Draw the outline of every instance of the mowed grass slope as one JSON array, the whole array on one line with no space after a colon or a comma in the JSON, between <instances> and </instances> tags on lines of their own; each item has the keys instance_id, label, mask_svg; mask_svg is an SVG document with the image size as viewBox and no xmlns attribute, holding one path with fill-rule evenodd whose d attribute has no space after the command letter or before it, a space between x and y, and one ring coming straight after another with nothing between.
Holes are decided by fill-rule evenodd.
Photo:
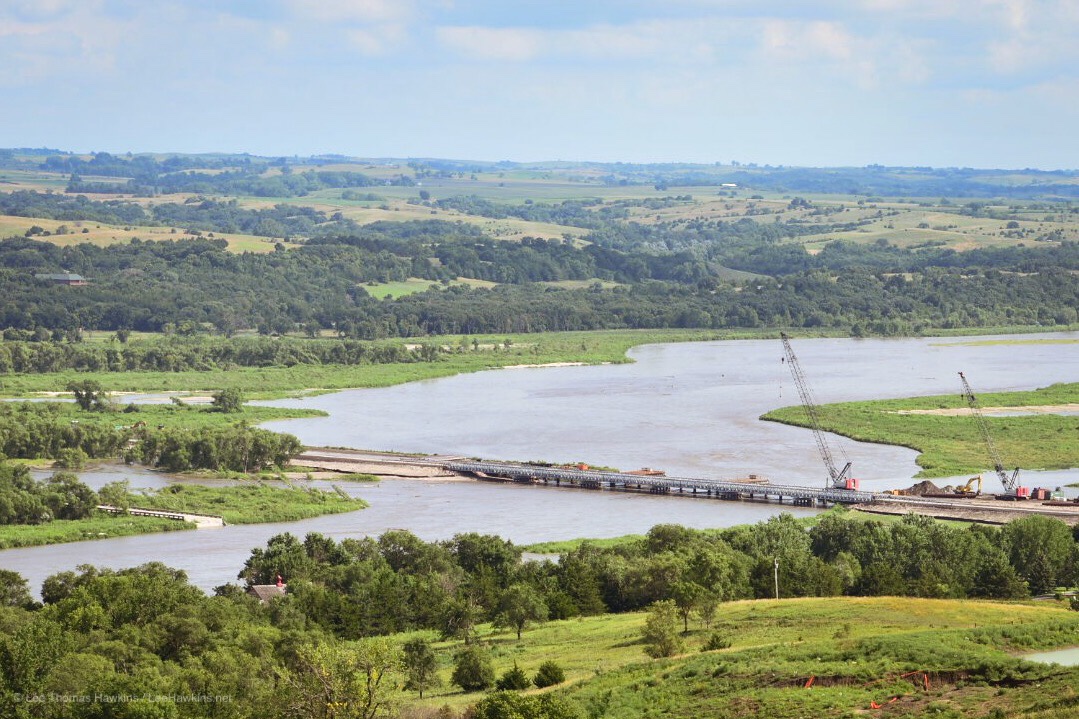
<instances>
[{"instance_id":1,"label":"mowed grass slope","mask_svg":"<svg viewBox=\"0 0 1079 719\"><path fill-rule=\"evenodd\" d=\"M1030 716L1070 716L1037 713L1063 704L1079 708L1076 690L1079 670L1028 664L1014 654L1065 645L1079 639L1079 615L1058 603L1022 604L906 598L840 598L736 601L721 605L713 625L707 630L691 619L691 632L684 637L686 653L671 659L649 660L640 637L646 614L637 613L562 620L528 628L518 642L513 631L481 627L479 640L490 649L498 676L517 665L531 676L543 661L552 660L564 667L568 682L556 689L578 704L585 715L619 719L643 717L849 717L869 712L872 701L881 704L898 697L886 716L917 716L940 709L938 716L983 716L994 706L1008 712L1031 710ZM443 686L425 695L422 705L462 708L480 699L480 693L465 694L449 684L453 654L462 646L459 642L435 643ZM700 651L714 632L730 644L729 648L707 652ZM813 688L804 686L813 677Z\"/></svg>"}]
</instances>

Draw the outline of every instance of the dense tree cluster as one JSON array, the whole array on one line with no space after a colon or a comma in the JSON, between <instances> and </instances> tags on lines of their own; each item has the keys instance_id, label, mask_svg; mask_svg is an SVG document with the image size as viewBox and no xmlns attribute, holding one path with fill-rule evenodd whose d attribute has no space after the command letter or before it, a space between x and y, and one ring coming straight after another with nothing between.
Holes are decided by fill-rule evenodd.
<instances>
[{"instance_id":1,"label":"dense tree cluster","mask_svg":"<svg viewBox=\"0 0 1079 719\"><path fill-rule=\"evenodd\" d=\"M125 453L125 458L172 472L178 472L195 469L224 470L238 472L257 472L270 467L285 467L291 459L302 451L303 446L295 436L247 426L240 424L228 427L208 427L197 429L170 428L144 432L136 446Z\"/></svg>"},{"instance_id":2,"label":"dense tree cluster","mask_svg":"<svg viewBox=\"0 0 1079 719\"><path fill-rule=\"evenodd\" d=\"M734 599L774 597L777 559L780 596L895 595L947 598L1022 598L1079 582L1079 545L1068 526L1057 520L1034 516L1015 521L1000 529L976 525L960 530L912 513L894 524L859 520L832 512L810 530L786 514L755 525L707 533L672 525L656 525L642 541L604 550L586 543L553 562L519 562L520 549L497 537L464 533L447 542L424 543L406 530L391 531L376 539L334 541L314 533L301 540L287 534L273 537L266 547L254 550L240 577L249 583L267 583L279 574L289 579L292 606L311 621L340 636L364 636L426 628L469 640L475 625L488 620L519 632L532 622L583 615L640 610L660 602L670 602L671 610L687 628L691 616L709 625L717 603Z\"/></svg>"},{"instance_id":3,"label":"dense tree cluster","mask_svg":"<svg viewBox=\"0 0 1079 719\"><path fill-rule=\"evenodd\" d=\"M141 422L133 422L127 418L139 416L112 412L81 412L76 420L56 403L0 403L0 453L10 458L42 458L63 459L75 450L84 458L116 458L122 455L126 460L174 471L201 469L251 472L274 466L285 466L292 457L302 451L302 446L295 436L247 426L241 422L230 426L211 426L191 429L147 426Z\"/></svg>"},{"instance_id":4,"label":"dense tree cluster","mask_svg":"<svg viewBox=\"0 0 1079 719\"><path fill-rule=\"evenodd\" d=\"M66 451L78 450L88 458L103 458L118 457L131 436L131 430L117 427L117 418L111 413L86 413L76 420L55 403L0 403L0 453L12 458L62 458Z\"/></svg>"},{"instance_id":5,"label":"dense tree cluster","mask_svg":"<svg viewBox=\"0 0 1079 719\"><path fill-rule=\"evenodd\" d=\"M185 574L155 563L118 571L82 568L79 573L64 572L49 578L43 588L44 607L34 610L0 607L0 715L14 719L62 716L74 719L89 719L103 716L144 717L237 717L262 716L275 719L290 716L290 699L303 700L303 687L310 681L329 678L319 671L331 662L315 647L324 637L299 625L274 625L251 597L208 597L187 582ZM341 654L331 659L343 663L349 655ZM167 697L192 697L186 701L173 701ZM86 696L82 702L62 698ZM333 674L333 679L344 678L344 671Z\"/></svg>"},{"instance_id":6,"label":"dense tree cluster","mask_svg":"<svg viewBox=\"0 0 1079 719\"><path fill-rule=\"evenodd\" d=\"M557 204L551 204L527 202L519 205L515 204L497 203L475 196L456 196L440 200L433 204L443 209L451 209L467 214L500 219L511 217L530 221L551 223L575 227L592 228L599 228L614 220L622 220L628 218L628 212L624 203L605 204L602 200L566 200Z\"/></svg>"},{"instance_id":7,"label":"dense tree cluster","mask_svg":"<svg viewBox=\"0 0 1079 719\"><path fill-rule=\"evenodd\" d=\"M530 239L517 243L490 241L472 226L436 221L374 224L355 235L322 237L289 252L238 255L226 252L221 241L138 242L103 248L86 244L62 247L26 239L0 240L0 277L7 291L0 301L0 327L71 335L79 329L177 331L184 335L208 329L224 334L251 327L267 334L333 328L340 336L369 339L451 333L490 333L619 328L831 327L859 334L897 335L942 328L1011 325L1067 325L1077 322L1078 288L1071 273L1079 268L1079 243L1066 242L1057 247L992 249L960 254L940 249L914 252L885 245L861 246L833 242L813 257L800 246L777 243L774 228L747 221L722 228L733 231L730 242L703 229L683 241L668 237L674 249L656 250L650 229L631 240L638 249L616 249L598 243L579 248L562 241ZM462 276L502 283L490 289L437 285L426 292L377 302L363 289L364 284L419 278L444 282ZM64 270L91 278L91 284L77 288L51 285L33 276ZM536 283L570 279L616 280L622 286L566 289ZM751 268L758 274L738 280L724 280L724 266ZM87 361L112 367L125 362L113 347L111 358L87 357ZM13 347L9 357L0 354L4 367L27 366ZM32 361L51 365L50 352L40 349Z\"/></svg>"},{"instance_id":8,"label":"dense tree cluster","mask_svg":"<svg viewBox=\"0 0 1079 719\"><path fill-rule=\"evenodd\" d=\"M57 519L82 519L90 516L97 504L97 497L95 493L79 481L75 475L64 472L57 473L44 480L35 480L25 466L0 460L0 525L19 524L41 524Z\"/></svg>"}]
</instances>

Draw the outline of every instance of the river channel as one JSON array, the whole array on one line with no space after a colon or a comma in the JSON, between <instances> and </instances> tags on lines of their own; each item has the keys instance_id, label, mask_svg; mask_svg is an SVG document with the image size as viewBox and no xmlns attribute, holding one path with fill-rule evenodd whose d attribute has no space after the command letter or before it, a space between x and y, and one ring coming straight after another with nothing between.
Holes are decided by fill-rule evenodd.
<instances>
[{"instance_id":1,"label":"river channel","mask_svg":"<svg viewBox=\"0 0 1079 719\"><path fill-rule=\"evenodd\" d=\"M826 474L809 431L757 420L763 412L799 401L778 341L727 341L643 346L630 351L634 364L594 366L502 369L381 389L353 390L272 404L325 409L331 416L269 423L267 428L294 433L307 445L457 454L491 459L577 461L628 469L650 466L678 476L735 478L757 473L779 483L820 486ZM21 572L36 590L47 575L86 563L119 568L156 560L187 571L193 583L206 589L234 580L251 550L279 532L320 532L337 539L373 535L392 528L408 529L428 541L467 531L498 534L519 543L586 536L605 537L644 532L656 523L675 522L694 527L719 527L759 521L782 511L804 514L815 511L784 506L443 480L386 480L377 484L345 484L345 490L370 502L368 510L283 524L241 526L2 551L0 567ZM1023 390L1079 379L1079 332L1025 337L869 340L829 339L795 340L794 348L819 403L960 392L957 371L964 371L977 392ZM917 470L913 450L831 438L833 451L870 490L907 485ZM127 475L135 486L158 486L172 479L143 470L108 466L83 477L94 486ZM1055 486L1079 479L1078 472L1025 473L1026 483ZM987 491L999 489L987 474Z\"/></svg>"}]
</instances>

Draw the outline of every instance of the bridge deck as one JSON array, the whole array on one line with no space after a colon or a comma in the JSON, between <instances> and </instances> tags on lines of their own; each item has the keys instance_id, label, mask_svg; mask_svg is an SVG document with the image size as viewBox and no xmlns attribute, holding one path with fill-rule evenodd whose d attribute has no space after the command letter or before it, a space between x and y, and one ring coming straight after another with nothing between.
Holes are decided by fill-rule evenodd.
<instances>
[{"instance_id":1,"label":"bridge deck","mask_svg":"<svg viewBox=\"0 0 1079 719\"><path fill-rule=\"evenodd\" d=\"M881 500L883 496L870 492L785 485L748 483L735 481L663 476L645 476L620 473L555 467L491 462L450 461L441 464L446 470L483 477L506 479L520 482L556 484L594 489L624 489L666 494L674 493L733 499L748 498L790 500L803 503L868 503Z\"/></svg>"}]
</instances>

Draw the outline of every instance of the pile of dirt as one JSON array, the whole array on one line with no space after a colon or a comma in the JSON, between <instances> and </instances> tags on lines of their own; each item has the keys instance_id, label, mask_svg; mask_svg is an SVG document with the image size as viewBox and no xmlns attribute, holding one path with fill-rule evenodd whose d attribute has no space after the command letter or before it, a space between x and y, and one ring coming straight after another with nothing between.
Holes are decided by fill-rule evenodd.
<instances>
[{"instance_id":1,"label":"pile of dirt","mask_svg":"<svg viewBox=\"0 0 1079 719\"><path fill-rule=\"evenodd\" d=\"M923 496L927 494L938 494L945 491L930 481L925 481L919 482L906 489L897 490L900 495L909 496Z\"/></svg>"}]
</instances>

